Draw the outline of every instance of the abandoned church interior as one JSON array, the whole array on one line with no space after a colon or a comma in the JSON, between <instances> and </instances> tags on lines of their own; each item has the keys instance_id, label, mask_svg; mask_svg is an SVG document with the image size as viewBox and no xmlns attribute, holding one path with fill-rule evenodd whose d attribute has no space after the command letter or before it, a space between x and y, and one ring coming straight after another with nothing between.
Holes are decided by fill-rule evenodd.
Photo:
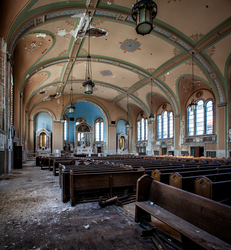
<instances>
[{"instance_id":1,"label":"abandoned church interior","mask_svg":"<svg viewBox=\"0 0 231 250\"><path fill-rule=\"evenodd\" d=\"M0 4L1 8L0 47L0 195L2 202L0 206L0 249L198 249L231 249L231 57L231 0L140 0L3 0Z\"/></svg>"}]
</instances>

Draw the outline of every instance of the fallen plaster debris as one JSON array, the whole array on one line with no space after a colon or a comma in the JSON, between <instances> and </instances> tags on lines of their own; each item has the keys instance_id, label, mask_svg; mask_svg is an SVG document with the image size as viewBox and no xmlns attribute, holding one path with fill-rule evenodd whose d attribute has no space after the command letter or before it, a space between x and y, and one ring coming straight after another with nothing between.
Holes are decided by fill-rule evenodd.
<instances>
[{"instance_id":1,"label":"fallen plaster debris","mask_svg":"<svg viewBox=\"0 0 231 250\"><path fill-rule=\"evenodd\" d=\"M46 34L42 33L40 33L36 35L37 38L41 38L39 37L44 38L46 37Z\"/></svg>"}]
</instances>

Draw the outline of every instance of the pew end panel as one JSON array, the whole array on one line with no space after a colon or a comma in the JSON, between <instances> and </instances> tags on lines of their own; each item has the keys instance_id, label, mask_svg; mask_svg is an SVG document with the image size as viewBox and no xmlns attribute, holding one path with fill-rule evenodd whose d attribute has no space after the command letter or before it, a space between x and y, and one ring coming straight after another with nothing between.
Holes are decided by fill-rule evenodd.
<instances>
[{"instance_id":1,"label":"pew end panel","mask_svg":"<svg viewBox=\"0 0 231 250\"><path fill-rule=\"evenodd\" d=\"M151 179L146 176L144 176L137 181L137 195L135 219L136 222L141 222L142 217L150 219L151 215L177 231L182 235L182 238L188 239L202 246L206 249L231 249L231 225L231 208L227 206L185 191L162 183ZM140 193L141 198L138 197Z\"/></svg>"}]
</instances>

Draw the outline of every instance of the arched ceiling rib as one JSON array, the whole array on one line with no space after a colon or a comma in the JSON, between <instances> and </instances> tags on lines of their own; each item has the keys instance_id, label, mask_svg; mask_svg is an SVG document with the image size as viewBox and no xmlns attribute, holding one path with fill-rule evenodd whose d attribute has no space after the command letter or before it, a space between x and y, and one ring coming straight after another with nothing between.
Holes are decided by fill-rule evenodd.
<instances>
[{"instance_id":1,"label":"arched ceiling rib","mask_svg":"<svg viewBox=\"0 0 231 250\"><path fill-rule=\"evenodd\" d=\"M138 36L134 29L134 23L130 15L132 1L109 0L91 1L70 1L66 4L61 0L50 6L50 0L37 2L33 1L25 8L24 19L17 27L17 21L12 25L12 29L9 33L9 48L12 52L22 41L22 37L29 37L31 33L40 34L41 30L46 30L47 34L53 34L51 39L55 39L55 44L49 50L45 51L42 57L34 64L27 67L25 73L21 78L21 92L34 76L45 70L50 71L50 75L46 82L47 86L54 85L48 90L47 95L54 91L61 93L67 91L71 75L74 82L81 83L83 73L87 55L87 39L84 39L90 22L92 27L108 32L101 37L91 38L92 67L96 69L93 73L93 79L96 83L95 97L106 99L116 104L120 103L128 94L145 112L149 112L149 105L147 99L141 98L136 93L141 92L144 97L145 87L152 77L161 94L166 97L174 108L176 115L180 112L179 108L180 104L175 87L177 79L186 74L190 74L190 69L186 70L185 63L191 59L191 52L195 52L195 61L201 70L198 71L197 76L202 78L211 85L220 103L226 102L225 90L222 81L222 75L218 72L220 67L224 69L225 51L222 55L223 63L216 63L221 59L217 58L213 61L204 50L216 43L220 50L228 43L224 39L231 31L231 19L228 15L226 8L231 4L225 1L226 7L222 6L223 16L221 15L212 23L205 25L202 21L205 17L210 16L214 13L216 2L212 1L204 14L204 18L199 17L194 25L189 25L187 31L182 23L185 17L189 23L194 18L186 15L187 11L192 11L197 8L197 13L202 13L203 3L197 1L189 9L190 1L183 2L177 1L156 1L160 11L154 22L154 27L152 33L146 36ZM38 81L34 86L36 90L45 88ZM178 17L178 21L171 17L173 8L177 10L174 16ZM88 8L92 14L90 19L84 14ZM190 35L197 27L202 33ZM170 72L174 72L174 78L167 77ZM133 48L133 52L129 51L128 43ZM201 23L201 28L196 24ZM19 14L18 20L22 19ZM98 90L103 88L107 91ZM174 21L169 22L169 18ZM223 45L218 46L218 42ZM125 81L126 77L130 79ZM60 69L56 69L61 65ZM111 94L107 96L107 92Z\"/></svg>"}]
</instances>

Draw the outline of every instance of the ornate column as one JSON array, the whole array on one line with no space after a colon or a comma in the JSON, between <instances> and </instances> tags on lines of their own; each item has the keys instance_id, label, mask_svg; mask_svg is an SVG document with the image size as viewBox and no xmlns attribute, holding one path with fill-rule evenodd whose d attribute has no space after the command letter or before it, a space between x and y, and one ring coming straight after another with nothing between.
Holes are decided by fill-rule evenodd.
<instances>
[{"instance_id":1,"label":"ornate column","mask_svg":"<svg viewBox=\"0 0 231 250\"><path fill-rule=\"evenodd\" d=\"M227 103L217 104L218 111L217 114L217 126L218 124L217 131L217 157L220 158L225 157L227 156L226 147L228 139L227 129L226 122L226 113Z\"/></svg>"},{"instance_id":2,"label":"ornate column","mask_svg":"<svg viewBox=\"0 0 231 250\"><path fill-rule=\"evenodd\" d=\"M149 120L148 129L148 145L146 150L146 154L149 155L154 155L153 147L154 141L154 136L155 132L154 134L155 124L155 119L154 122L150 122Z\"/></svg>"},{"instance_id":3,"label":"ornate column","mask_svg":"<svg viewBox=\"0 0 231 250\"><path fill-rule=\"evenodd\" d=\"M179 156L180 154L181 141L180 138L183 137L184 137L183 130L184 132L184 127L182 123L181 126L183 128L180 128L180 115L175 115L174 120L174 154L175 156Z\"/></svg>"}]
</instances>

